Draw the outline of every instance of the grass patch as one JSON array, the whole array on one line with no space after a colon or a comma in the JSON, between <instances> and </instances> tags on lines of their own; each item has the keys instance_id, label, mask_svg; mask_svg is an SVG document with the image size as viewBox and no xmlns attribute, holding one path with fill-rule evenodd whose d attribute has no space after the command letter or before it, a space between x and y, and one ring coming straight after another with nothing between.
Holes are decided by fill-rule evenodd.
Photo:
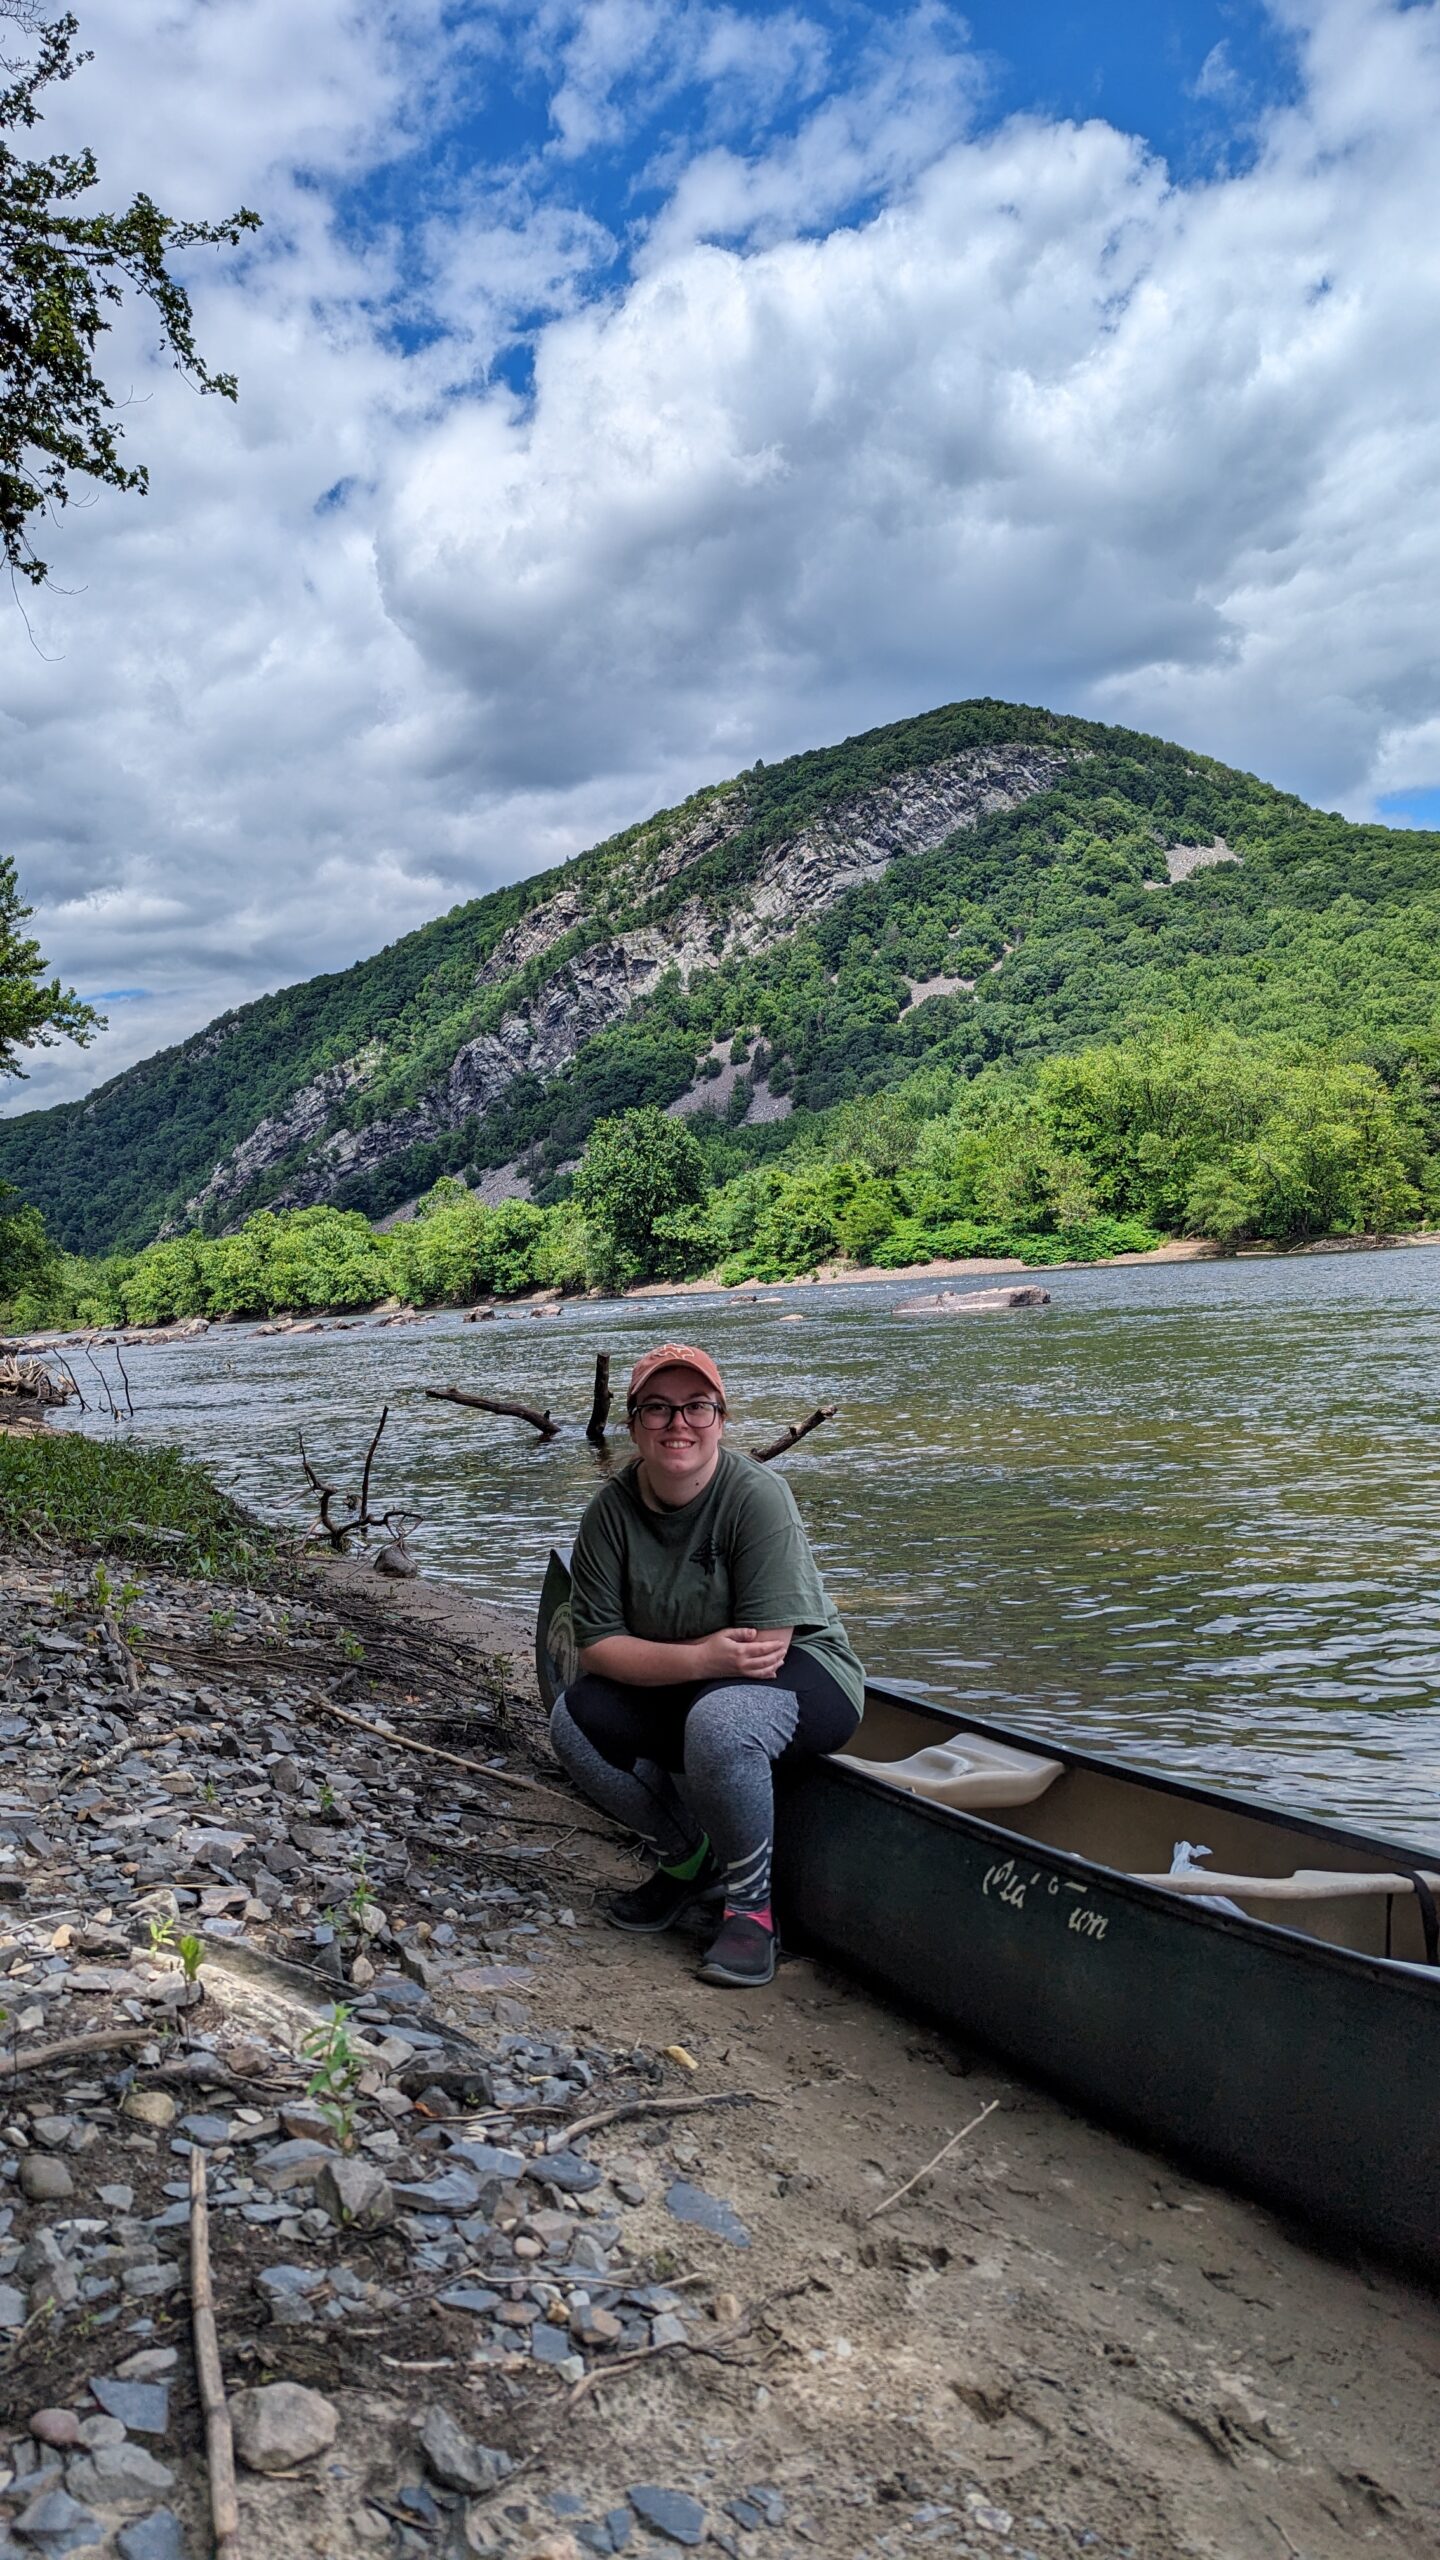
<instances>
[{"instance_id":1,"label":"grass patch","mask_svg":"<svg viewBox=\"0 0 1440 2560\"><path fill-rule=\"evenodd\" d=\"M72 1431L25 1437L0 1436L0 1544L59 1542L76 1549L133 1558L197 1576L249 1583L271 1579L281 1554L276 1536L216 1489L206 1474L171 1447L91 1439Z\"/></svg>"}]
</instances>

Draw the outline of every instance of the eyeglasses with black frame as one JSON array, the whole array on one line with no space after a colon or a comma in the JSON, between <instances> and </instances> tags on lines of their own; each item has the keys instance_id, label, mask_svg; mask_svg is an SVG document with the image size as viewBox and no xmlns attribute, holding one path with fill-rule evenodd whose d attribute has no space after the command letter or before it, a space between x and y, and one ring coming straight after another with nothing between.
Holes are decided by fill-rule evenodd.
<instances>
[{"instance_id":1,"label":"eyeglasses with black frame","mask_svg":"<svg viewBox=\"0 0 1440 2560\"><path fill-rule=\"evenodd\" d=\"M669 1427L678 1416L694 1429L706 1428L722 1417L724 1408L711 1396L702 1396L688 1399L680 1405L658 1397L643 1399L631 1408L632 1414L647 1430L658 1431Z\"/></svg>"}]
</instances>

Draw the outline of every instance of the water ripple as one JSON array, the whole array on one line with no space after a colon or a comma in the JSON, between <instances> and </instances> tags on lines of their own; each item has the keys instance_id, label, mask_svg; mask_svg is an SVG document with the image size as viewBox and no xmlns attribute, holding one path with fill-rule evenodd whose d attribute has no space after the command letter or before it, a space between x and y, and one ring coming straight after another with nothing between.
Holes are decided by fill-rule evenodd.
<instances>
[{"instance_id":1,"label":"water ripple","mask_svg":"<svg viewBox=\"0 0 1440 2560\"><path fill-rule=\"evenodd\" d=\"M669 1333L706 1340L727 1370L740 1446L826 1401L842 1415L785 1461L834 1591L872 1668L968 1708L1193 1776L1440 1846L1440 1250L1053 1274L1044 1315L897 1327L889 1311L908 1284L832 1290L801 1286L753 1305L706 1299L580 1305L543 1324L519 1314L473 1329L448 1316L421 1327L261 1340L242 1327L132 1355L142 1435L177 1439L257 1507L303 1517L296 1428L334 1481L354 1478L381 1402L393 1405L379 1466L384 1498L422 1511L431 1566L529 1615L551 1543L567 1543L599 1468L577 1431L541 1445L514 1423L422 1399L421 1382L467 1384L584 1417L595 1350L610 1349L618 1373L641 1346Z\"/></svg>"}]
</instances>

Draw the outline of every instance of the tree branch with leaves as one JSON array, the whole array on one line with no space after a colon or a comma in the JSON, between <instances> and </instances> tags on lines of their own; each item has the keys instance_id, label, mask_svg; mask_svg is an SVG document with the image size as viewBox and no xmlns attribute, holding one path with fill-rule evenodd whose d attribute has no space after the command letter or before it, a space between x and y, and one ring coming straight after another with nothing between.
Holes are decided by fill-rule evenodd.
<instances>
[{"instance_id":1,"label":"tree branch with leaves","mask_svg":"<svg viewBox=\"0 0 1440 2560\"><path fill-rule=\"evenodd\" d=\"M146 492L148 469L123 459L117 402L97 369L97 343L111 326L110 311L132 297L150 303L175 365L196 390L235 400L234 375L211 371L196 346L190 299L169 261L196 246L237 246L245 233L259 227L259 215L245 208L218 223L177 221L141 192L120 214L79 209L98 181L97 161L89 149L27 159L9 141L40 123L45 89L68 80L92 57L75 51L79 25L72 14L38 26L23 5L0 10L35 33L35 58L24 65L7 64L8 84L0 92L0 538L12 571L39 585L48 572L31 539L35 519L67 505L75 476L126 492Z\"/></svg>"}]
</instances>

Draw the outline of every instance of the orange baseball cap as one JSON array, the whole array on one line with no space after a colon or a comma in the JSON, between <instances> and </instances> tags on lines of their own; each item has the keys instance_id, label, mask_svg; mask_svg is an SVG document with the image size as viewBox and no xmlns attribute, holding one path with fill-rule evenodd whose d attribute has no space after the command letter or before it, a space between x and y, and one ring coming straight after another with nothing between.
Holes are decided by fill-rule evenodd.
<instances>
[{"instance_id":1,"label":"orange baseball cap","mask_svg":"<svg viewBox=\"0 0 1440 2560\"><path fill-rule=\"evenodd\" d=\"M627 1407L634 1406L648 1380L665 1368L679 1366L687 1367L698 1373L714 1391L723 1408L726 1401L724 1385L719 1368L707 1353L693 1345L666 1343L641 1355L632 1368L627 1393Z\"/></svg>"}]
</instances>

